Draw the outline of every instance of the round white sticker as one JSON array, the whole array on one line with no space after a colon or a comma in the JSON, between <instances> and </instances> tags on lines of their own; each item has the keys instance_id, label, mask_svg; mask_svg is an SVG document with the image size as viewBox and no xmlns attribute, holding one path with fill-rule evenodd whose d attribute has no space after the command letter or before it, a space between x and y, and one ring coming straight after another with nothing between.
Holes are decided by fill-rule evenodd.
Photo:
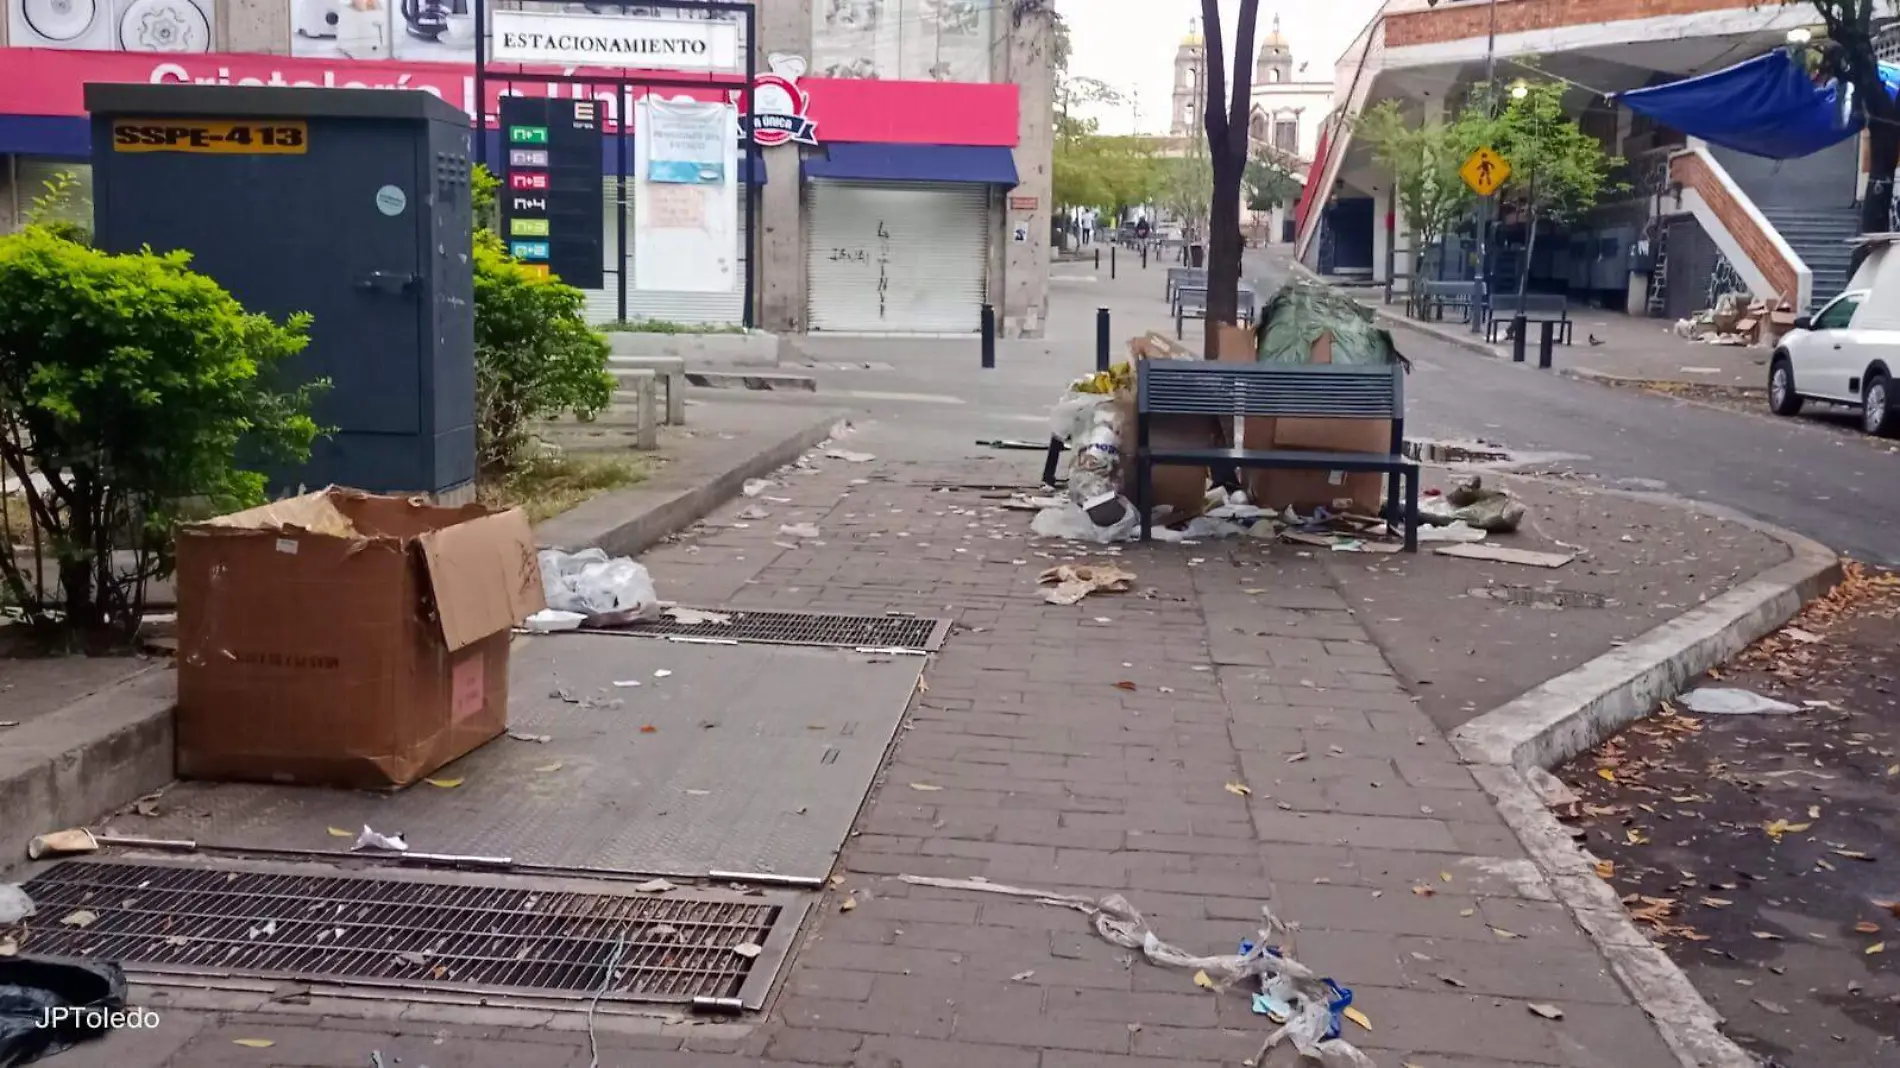
<instances>
[{"instance_id":1,"label":"round white sticker","mask_svg":"<svg viewBox=\"0 0 1900 1068\"><path fill-rule=\"evenodd\" d=\"M407 199L402 189L394 185L385 185L378 189L375 195L376 208L383 214L392 217L400 215L406 209Z\"/></svg>"}]
</instances>

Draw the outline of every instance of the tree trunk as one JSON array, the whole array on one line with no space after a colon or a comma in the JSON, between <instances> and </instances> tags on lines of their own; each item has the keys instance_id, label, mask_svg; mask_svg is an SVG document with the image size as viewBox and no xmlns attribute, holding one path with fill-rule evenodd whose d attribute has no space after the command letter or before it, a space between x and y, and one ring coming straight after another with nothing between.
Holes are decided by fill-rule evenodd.
<instances>
[{"instance_id":1,"label":"tree trunk","mask_svg":"<svg viewBox=\"0 0 1900 1068\"><path fill-rule=\"evenodd\" d=\"M1869 171L1866 192L1861 205L1860 233L1887 233L1892 229L1891 216L1896 166L1900 164L1900 126L1895 126L1895 119L1872 113L1870 108L1871 121L1867 125L1869 140ZM1850 279L1867 255L1869 246L1857 243L1853 251L1850 264Z\"/></svg>"},{"instance_id":2,"label":"tree trunk","mask_svg":"<svg viewBox=\"0 0 1900 1068\"><path fill-rule=\"evenodd\" d=\"M1241 276L1241 191L1249 154L1251 98L1251 72L1259 0L1241 0L1238 13L1230 104L1223 109L1222 94L1227 87L1226 59L1218 0L1202 0L1206 62L1204 74L1204 123L1212 169L1212 201L1209 207L1208 262L1208 291L1203 355L1210 360L1218 357L1218 324L1234 324L1237 319L1237 291Z\"/></svg>"}]
</instances>

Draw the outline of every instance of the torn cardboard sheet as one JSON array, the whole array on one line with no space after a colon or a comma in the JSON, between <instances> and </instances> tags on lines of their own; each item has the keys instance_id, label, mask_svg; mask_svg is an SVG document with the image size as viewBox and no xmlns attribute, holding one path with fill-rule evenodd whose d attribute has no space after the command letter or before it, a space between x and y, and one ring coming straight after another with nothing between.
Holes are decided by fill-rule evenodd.
<instances>
[{"instance_id":1,"label":"torn cardboard sheet","mask_svg":"<svg viewBox=\"0 0 1900 1068\"><path fill-rule=\"evenodd\" d=\"M1043 599L1051 604L1072 606L1094 592L1125 592L1131 589L1136 575L1111 565L1065 565L1047 569L1038 576L1039 584L1052 587L1042 591Z\"/></svg>"},{"instance_id":2,"label":"torn cardboard sheet","mask_svg":"<svg viewBox=\"0 0 1900 1068\"><path fill-rule=\"evenodd\" d=\"M1434 550L1436 555L1481 561L1516 564L1526 566L1555 569L1565 566L1575 558L1575 554L1550 553L1519 549L1490 544L1467 544L1442 545Z\"/></svg>"}]
</instances>

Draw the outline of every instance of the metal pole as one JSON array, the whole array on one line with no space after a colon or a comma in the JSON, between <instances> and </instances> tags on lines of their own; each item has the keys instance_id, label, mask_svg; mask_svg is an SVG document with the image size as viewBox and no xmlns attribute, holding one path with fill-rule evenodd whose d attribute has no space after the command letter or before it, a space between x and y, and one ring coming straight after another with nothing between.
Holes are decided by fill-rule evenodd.
<instances>
[{"instance_id":1,"label":"metal pole","mask_svg":"<svg viewBox=\"0 0 1900 1068\"><path fill-rule=\"evenodd\" d=\"M486 151L487 129L485 111L486 24L485 15L486 3L478 2L474 6L475 62L474 81L474 151L476 164L485 166L487 162ZM504 189L500 195L507 195Z\"/></svg>"},{"instance_id":2,"label":"metal pole","mask_svg":"<svg viewBox=\"0 0 1900 1068\"><path fill-rule=\"evenodd\" d=\"M746 83L744 91L745 114L743 122L745 151L746 239L746 255L743 324L748 330L756 325L754 302L759 287L757 277L759 257L753 253L758 248L757 207L758 190L753 180L752 166L758 159L759 147L756 140L754 88L757 74L756 8L749 7L743 12L746 32ZM483 0L476 0L478 7Z\"/></svg>"},{"instance_id":3,"label":"metal pole","mask_svg":"<svg viewBox=\"0 0 1900 1068\"><path fill-rule=\"evenodd\" d=\"M1098 307L1097 316L1096 371L1107 372L1110 368L1110 310L1106 307Z\"/></svg>"},{"instance_id":4,"label":"metal pole","mask_svg":"<svg viewBox=\"0 0 1900 1068\"><path fill-rule=\"evenodd\" d=\"M1110 251L1110 276L1112 280L1116 278L1116 247L1111 244Z\"/></svg>"},{"instance_id":5,"label":"metal pole","mask_svg":"<svg viewBox=\"0 0 1900 1068\"><path fill-rule=\"evenodd\" d=\"M1149 244L1145 241L1141 243L1141 266L1144 271L1148 268L1149 248Z\"/></svg>"},{"instance_id":6,"label":"metal pole","mask_svg":"<svg viewBox=\"0 0 1900 1068\"><path fill-rule=\"evenodd\" d=\"M633 101L630 86L623 80L618 86L618 135L616 139L616 238L617 322L629 322L628 268L633 259L628 250L627 203L626 184L630 166L628 156L628 141L634 124L632 113ZM485 5L477 3L478 9Z\"/></svg>"},{"instance_id":7,"label":"metal pole","mask_svg":"<svg viewBox=\"0 0 1900 1068\"><path fill-rule=\"evenodd\" d=\"M992 370L995 366L996 346L996 322L995 309L993 305L986 303L981 306L981 368Z\"/></svg>"},{"instance_id":8,"label":"metal pole","mask_svg":"<svg viewBox=\"0 0 1900 1068\"><path fill-rule=\"evenodd\" d=\"M1101 251L1099 247L1094 248L1094 268L1099 271L1101 264Z\"/></svg>"},{"instance_id":9,"label":"metal pole","mask_svg":"<svg viewBox=\"0 0 1900 1068\"><path fill-rule=\"evenodd\" d=\"M1486 270L1488 264L1490 223L1496 207L1496 194L1480 199L1477 223L1477 261L1475 270L1476 292L1476 306L1471 317L1471 331L1475 334L1483 330L1484 312L1488 305ZM1487 110L1495 118L1497 103L1495 48L1497 29L1497 0L1489 0L1489 28L1485 64L1485 76L1487 87Z\"/></svg>"}]
</instances>

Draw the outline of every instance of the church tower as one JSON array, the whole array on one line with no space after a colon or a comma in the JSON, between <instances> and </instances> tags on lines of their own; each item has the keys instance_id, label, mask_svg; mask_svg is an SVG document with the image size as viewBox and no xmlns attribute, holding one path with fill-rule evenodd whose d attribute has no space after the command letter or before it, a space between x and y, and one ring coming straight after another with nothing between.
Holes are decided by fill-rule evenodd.
<instances>
[{"instance_id":1,"label":"church tower","mask_svg":"<svg viewBox=\"0 0 1900 1068\"><path fill-rule=\"evenodd\" d=\"M1273 18L1271 31L1265 40L1259 52L1252 84L1256 87L1291 82L1293 74L1293 61L1289 43L1281 31L1280 16L1276 13Z\"/></svg>"},{"instance_id":2,"label":"church tower","mask_svg":"<svg viewBox=\"0 0 1900 1068\"><path fill-rule=\"evenodd\" d=\"M1191 21L1189 32L1182 39L1175 58L1170 136L1182 137L1198 133L1203 127L1202 109L1205 98L1203 79L1205 75L1205 42L1197 19Z\"/></svg>"}]
</instances>

